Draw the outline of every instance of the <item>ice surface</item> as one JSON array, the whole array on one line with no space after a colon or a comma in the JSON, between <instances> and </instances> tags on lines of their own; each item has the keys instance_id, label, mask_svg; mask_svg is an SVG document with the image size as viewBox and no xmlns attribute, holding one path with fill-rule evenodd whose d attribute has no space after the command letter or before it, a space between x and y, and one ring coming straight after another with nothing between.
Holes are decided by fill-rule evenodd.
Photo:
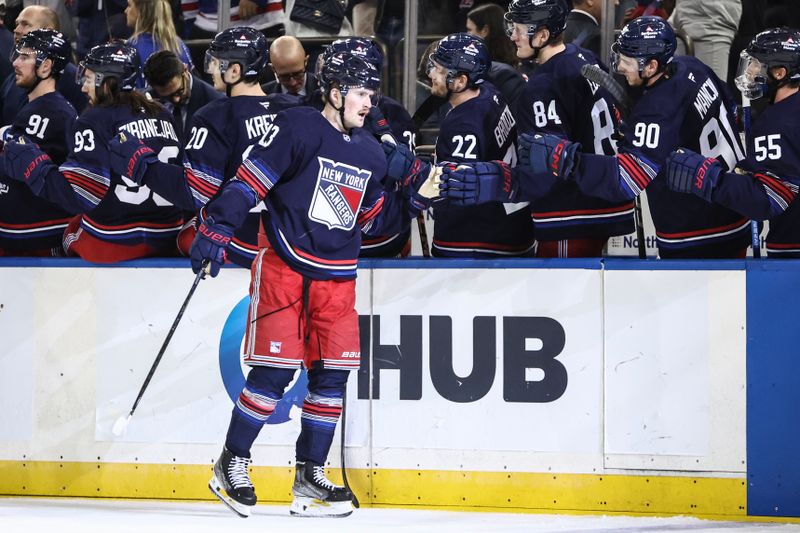
<instances>
[{"instance_id":1,"label":"ice surface","mask_svg":"<svg viewBox=\"0 0 800 533\"><path fill-rule=\"evenodd\" d=\"M800 525L771 523L707 521L689 517L664 518L584 515L580 516L549 515L368 508L357 509L351 517L340 519L298 518L289 516L288 506L257 505L250 519L239 518L220 503L31 498L0 498L0 532L5 533L95 533L140 533L161 532L218 533L229 531L238 533L255 532L309 532L318 528L325 533L341 532L358 533L390 531L450 533L489 532L627 533L684 532L722 533L727 532L767 532L771 533L800 532Z\"/></svg>"}]
</instances>

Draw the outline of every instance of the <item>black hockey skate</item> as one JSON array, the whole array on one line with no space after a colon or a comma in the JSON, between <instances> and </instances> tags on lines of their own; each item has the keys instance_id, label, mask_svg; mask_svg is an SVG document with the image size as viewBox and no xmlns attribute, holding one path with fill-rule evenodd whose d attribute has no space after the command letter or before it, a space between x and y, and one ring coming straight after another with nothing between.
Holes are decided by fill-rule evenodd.
<instances>
[{"instance_id":1,"label":"black hockey skate","mask_svg":"<svg viewBox=\"0 0 800 533\"><path fill-rule=\"evenodd\" d=\"M208 485L210 490L226 505L238 515L245 518L250 516L252 507L256 504L257 498L248 474L248 469L251 459L233 455L228 449L224 448L220 457L213 467L213 475Z\"/></svg>"},{"instance_id":2,"label":"black hockey skate","mask_svg":"<svg viewBox=\"0 0 800 533\"><path fill-rule=\"evenodd\" d=\"M353 512L352 500L354 496L347 488L335 485L325 478L324 466L309 462L304 463L298 462L296 466L296 474L292 491L294 496L290 509L291 515L296 516L323 517L346 517Z\"/></svg>"}]
</instances>

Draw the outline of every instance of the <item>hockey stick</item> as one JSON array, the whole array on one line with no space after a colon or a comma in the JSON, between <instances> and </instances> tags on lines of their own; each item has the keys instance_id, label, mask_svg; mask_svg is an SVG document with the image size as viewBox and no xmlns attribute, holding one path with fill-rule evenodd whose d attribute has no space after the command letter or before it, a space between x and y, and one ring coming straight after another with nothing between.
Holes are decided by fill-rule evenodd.
<instances>
[{"instance_id":1,"label":"hockey stick","mask_svg":"<svg viewBox=\"0 0 800 533\"><path fill-rule=\"evenodd\" d=\"M752 139L751 120L751 110L750 99L742 93L743 124L744 128L746 149L750 147ZM759 221L751 220L751 243L754 258L761 258L760 235Z\"/></svg>"},{"instance_id":2,"label":"hockey stick","mask_svg":"<svg viewBox=\"0 0 800 533\"><path fill-rule=\"evenodd\" d=\"M189 291L155 359L140 389L137 397L128 415L122 416L116 420L112 428L112 435L119 436L123 435L131 418L135 411L158 366L185 311L189 302L193 295L200 281L205 278L209 266L209 262L205 261L201 269L197 274Z\"/></svg>"},{"instance_id":3,"label":"hockey stick","mask_svg":"<svg viewBox=\"0 0 800 533\"><path fill-rule=\"evenodd\" d=\"M412 117L415 127L419 130L428 118L443 105L447 102L446 98L430 95L418 108ZM425 215L422 211L416 217L421 246L423 257L427 258L431 257L429 242L425 222Z\"/></svg>"},{"instance_id":4,"label":"hockey stick","mask_svg":"<svg viewBox=\"0 0 800 533\"><path fill-rule=\"evenodd\" d=\"M340 435L341 441L340 450L341 470L344 486L353 496L352 504L355 508L359 508L360 504L354 492L350 486L348 481L346 472L345 451L346 406L347 402L347 397L346 386L343 394Z\"/></svg>"},{"instance_id":5,"label":"hockey stick","mask_svg":"<svg viewBox=\"0 0 800 533\"><path fill-rule=\"evenodd\" d=\"M420 237L420 241L423 257L430 258L431 256L429 244L425 222L425 216L423 212L420 212L416 218L418 229Z\"/></svg>"},{"instance_id":6,"label":"hockey stick","mask_svg":"<svg viewBox=\"0 0 800 533\"><path fill-rule=\"evenodd\" d=\"M412 119L417 129L420 129L430 116L448 101L446 98L430 95L418 108L412 117Z\"/></svg>"},{"instance_id":7,"label":"hockey stick","mask_svg":"<svg viewBox=\"0 0 800 533\"><path fill-rule=\"evenodd\" d=\"M616 101L618 106L619 111L623 118L627 118L632 110L633 103L624 89L613 77L613 76L596 65L584 64L581 68L581 75L586 79L606 89ZM638 194L634 199L634 212L638 253L640 259L646 259L646 246L644 232L641 202L640 196Z\"/></svg>"},{"instance_id":8,"label":"hockey stick","mask_svg":"<svg viewBox=\"0 0 800 533\"><path fill-rule=\"evenodd\" d=\"M585 64L581 68L581 75L588 80L602 87L608 91L618 104L620 112L623 117L628 117L633 107L633 103L624 88L614 78L611 74L605 71L597 65Z\"/></svg>"},{"instance_id":9,"label":"hockey stick","mask_svg":"<svg viewBox=\"0 0 800 533\"><path fill-rule=\"evenodd\" d=\"M420 243L423 257L430 258L431 256L430 248L427 231L425 220L425 213L428 211L423 211L418 214L416 218L418 231L420 238ZM417 155L422 160L428 162L432 162L435 148L433 145L421 145L416 149L425 148L423 155ZM431 153L427 153L428 149L430 149Z\"/></svg>"}]
</instances>

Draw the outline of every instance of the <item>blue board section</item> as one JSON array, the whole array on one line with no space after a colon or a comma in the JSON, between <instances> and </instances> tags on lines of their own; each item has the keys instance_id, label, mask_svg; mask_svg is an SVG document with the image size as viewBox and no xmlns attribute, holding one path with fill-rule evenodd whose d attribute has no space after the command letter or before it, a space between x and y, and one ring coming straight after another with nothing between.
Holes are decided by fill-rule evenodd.
<instances>
[{"instance_id":1,"label":"blue board section","mask_svg":"<svg viewBox=\"0 0 800 533\"><path fill-rule=\"evenodd\" d=\"M700 260L696 259L690 260L677 259L663 260L643 260L623 258L605 258L603 261L605 270L624 271L698 271L721 270L741 270L745 269L746 261L741 259L711 260ZM570 259L565 259L565 261L570 261Z\"/></svg>"},{"instance_id":2,"label":"blue board section","mask_svg":"<svg viewBox=\"0 0 800 533\"><path fill-rule=\"evenodd\" d=\"M747 276L747 422L748 515L771 516L800 516L800 323L800 261L748 261Z\"/></svg>"}]
</instances>

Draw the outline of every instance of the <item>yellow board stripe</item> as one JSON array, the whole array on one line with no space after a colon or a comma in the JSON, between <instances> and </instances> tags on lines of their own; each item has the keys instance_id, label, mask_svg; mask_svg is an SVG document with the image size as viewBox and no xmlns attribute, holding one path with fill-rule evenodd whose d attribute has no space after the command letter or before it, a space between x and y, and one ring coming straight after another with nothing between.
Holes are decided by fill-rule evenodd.
<instances>
[{"instance_id":1,"label":"yellow board stripe","mask_svg":"<svg viewBox=\"0 0 800 533\"><path fill-rule=\"evenodd\" d=\"M348 479L362 504L377 506L398 506L516 512L613 513L659 515L683 515L746 520L746 483L744 478L702 478L696 477L571 474L365 469L348 470ZM214 499L206 486L213 472L211 465L145 464L21 461L0 461L0 495L207 500ZM251 476L261 503L290 503L294 468L288 467L251 467ZM342 482L337 468L327 472L333 481Z\"/></svg>"}]
</instances>

